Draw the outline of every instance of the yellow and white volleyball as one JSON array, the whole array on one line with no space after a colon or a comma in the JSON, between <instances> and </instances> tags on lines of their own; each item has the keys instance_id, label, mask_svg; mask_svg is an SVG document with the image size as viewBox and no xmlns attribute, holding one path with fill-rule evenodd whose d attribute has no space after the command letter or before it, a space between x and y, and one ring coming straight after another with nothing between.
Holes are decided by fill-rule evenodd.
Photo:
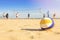
<instances>
[{"instance_id":1,"label":"yellow and white volleyball","mask_svg":"<svg viewBox=\"0 0 60 40\"><path fill-rule=\"evenodd\" d=\"M54 26L54 22L53 19L49 18L43 18L40 22L40 27L45 28L52 28Z\"/></svg>"}]
</instances>

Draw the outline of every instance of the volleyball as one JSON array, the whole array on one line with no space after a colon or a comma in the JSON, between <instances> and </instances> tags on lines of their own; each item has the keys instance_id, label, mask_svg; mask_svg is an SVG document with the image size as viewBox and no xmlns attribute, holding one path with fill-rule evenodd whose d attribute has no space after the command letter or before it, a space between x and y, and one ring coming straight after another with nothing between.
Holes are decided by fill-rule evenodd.
<instances>
[{"instance_id":1,"label":"volleyball","mask_svg":"<svg viewBox=\"0 0 60 40\"><path fill-rule=\"evenodd\" d=\"M52 18L44 18L42 19L41 19L40 23L40 27L43 28L52 28L54 26L54 22Z\"/></svg>"}]
</instances>

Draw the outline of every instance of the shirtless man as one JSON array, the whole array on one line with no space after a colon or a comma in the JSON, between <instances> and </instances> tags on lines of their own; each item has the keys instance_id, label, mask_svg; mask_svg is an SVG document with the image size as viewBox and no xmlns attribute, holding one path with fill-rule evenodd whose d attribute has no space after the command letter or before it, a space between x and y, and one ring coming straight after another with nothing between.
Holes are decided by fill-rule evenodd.
<instances>
[{"instance_id":1,"label":"shirtless man","mask_svg":"<svg viewBox=\"0 0 60 40\"><path fill-rule=\"evenodd\" d=\"M54 19L56 15L56 14L54 12L53 17Z\"/></svg>"},{"instance_id":2,"label":"shirtless man","mask_svg":"<svg viewBox=\"0 0 60 40\"><path fill-rule=\"evenodd\" d=\"M17 19L19 15L17 11L16 16Z\"/></svg>"},{"instance_id":3,"label":"shirtless man","mask_svg":"<svg viewBox=\"0 0 60 40\"><path fill-rule=\"evenodd\" d=\"M30 14L28 12L28 20L30 18Z\"/></svg>"}]
</instances>

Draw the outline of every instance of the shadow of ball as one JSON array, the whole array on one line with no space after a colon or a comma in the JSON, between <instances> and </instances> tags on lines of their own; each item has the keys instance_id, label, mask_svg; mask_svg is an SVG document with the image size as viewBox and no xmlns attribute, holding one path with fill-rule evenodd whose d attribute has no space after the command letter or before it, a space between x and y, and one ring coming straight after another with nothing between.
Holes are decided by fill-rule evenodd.
<instances>
[{"instance_id":1,"label":"shadow of ball","mask_svg":"<svg viewBox=\"0 0 60 40\"><path fill-rule=\"evenodd\" d=\"M30 36L31 39L34 39L34 36Z\"/></svg>"}]
</instances>

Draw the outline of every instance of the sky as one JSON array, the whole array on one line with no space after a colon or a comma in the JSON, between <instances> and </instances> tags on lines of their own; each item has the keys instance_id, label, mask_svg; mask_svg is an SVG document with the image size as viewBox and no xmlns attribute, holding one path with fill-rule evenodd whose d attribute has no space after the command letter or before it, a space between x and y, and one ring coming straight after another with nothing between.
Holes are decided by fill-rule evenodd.
<instances>
[{"instance_id":1,"label":"sky","mask_svg":"<svg viewBox=\"0 0 60 40\"><path fill-rule=\"evenodd\" d=\"M49 10L49 14L51 18L53 14L56 13L56 17L60 17L60 0L0 0L0 11L1 17L4 12L7 13L9 13L9 17L12 18L14 18L17 11L18 13L19 11L20 16L19 17L23 18L27 18L27 14L30 13L31 14L31 18L40 18L44 15L42 14L46 14L47 17L47 13Z\"/></svg>"}]
</instances>

